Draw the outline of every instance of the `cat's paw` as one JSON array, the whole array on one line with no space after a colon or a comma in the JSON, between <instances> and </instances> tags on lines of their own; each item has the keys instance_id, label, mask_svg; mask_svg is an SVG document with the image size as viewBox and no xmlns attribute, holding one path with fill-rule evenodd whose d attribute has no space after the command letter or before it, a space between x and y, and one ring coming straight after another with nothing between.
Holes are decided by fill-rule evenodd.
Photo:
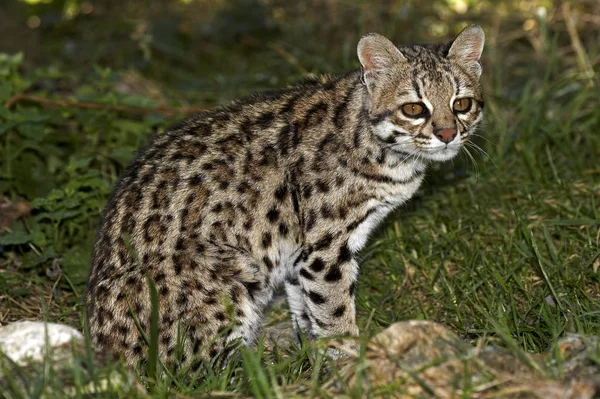
<instances>
[{"instance_id":1,"label":"cat's paw","mask_svg":"<svg viewBox=\"0 0 600 399\"><path fill-rule=\"evenodd\" d=\"M333 360L337 360L349 357L354 358L358 357L360 349L360 345L357 339L355 338L340 338L329 341L326 352L327 356Z\"/></svg>"}]
</instances>

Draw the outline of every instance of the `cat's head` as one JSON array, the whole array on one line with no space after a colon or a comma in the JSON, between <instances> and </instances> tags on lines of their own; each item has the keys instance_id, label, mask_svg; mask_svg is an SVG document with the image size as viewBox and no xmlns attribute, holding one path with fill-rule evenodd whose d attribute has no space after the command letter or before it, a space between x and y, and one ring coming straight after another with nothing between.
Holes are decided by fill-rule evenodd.
<instances>
[{"instance_id":1,"label":"cat's head","mask_svg":"<svg viewBox=\"0 0 600 399\"><path fill-rule=\"evenodd\" d=\"M378 34L368 34L361 39L358 45L358 56L363 67L363 81L367 88L369 100L368 108L370 121L373 133L385 148L390 151L436 161L445 161L455 156L482 119L483 97L479 81L481 70L480 58L485 38L483 30L476 24L466 28L449 44L397 47L385 37Z\"/></svg>"}]
</instances>

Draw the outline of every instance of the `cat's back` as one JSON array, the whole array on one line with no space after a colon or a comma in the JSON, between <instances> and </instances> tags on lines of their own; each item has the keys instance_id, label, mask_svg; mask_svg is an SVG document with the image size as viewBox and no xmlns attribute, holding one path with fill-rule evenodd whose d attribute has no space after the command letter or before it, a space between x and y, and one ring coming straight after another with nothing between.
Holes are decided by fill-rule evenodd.
<instances>
[{"instance_id":1,"label":"cat's back","mask_svg":"<svg viewBox=\"0 0 600 399\"><path fill-rule=\"evenodd\" d=\"M308 80L281 90L264 92L252 95L220 108L203 112L170 127L166 132L154 135L146 146L141 149L122 175L103 213L94 249L90 285L94 285L98 278L114 276L114 266L131 264L131 250L165 248L175 238L187 234L202 234L198 227L211 225L210 213L204 210L216 207L217 213L249 212L259 206L261 193L270 191L272 185L280 184L284 173L294 158L293 152L300 144L305 145L328 133L331 127L318 125L328 121L329 105L336 100L332 88L336 84L336 92L344 92L352 83L351 74ZM210 229L213 235L218 234L220 226ZM232 211L232 198L236 199L237 207ZM227 227L230 231L232 220L226 220ZM310 133L317 138L305 137Z\"/></svg>"}]
</instances>

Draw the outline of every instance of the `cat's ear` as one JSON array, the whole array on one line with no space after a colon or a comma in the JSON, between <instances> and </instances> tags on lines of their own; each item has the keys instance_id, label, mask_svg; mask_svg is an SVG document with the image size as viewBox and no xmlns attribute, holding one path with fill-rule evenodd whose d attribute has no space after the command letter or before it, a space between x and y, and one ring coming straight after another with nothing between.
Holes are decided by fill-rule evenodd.
<instances>
[{"instance_id":1,"label":"cat's ear","mask_svg":"<svg viewBox=\"0 0 600 399\"><path fill-rule=\"evenodd\" d=\"M406 61L406 59L394 44L388 38L376 33L369 33L361 38L358 44L357 49L358 57L363 67L365 83L369 83L377 72L390 68L398 63Z\"/></svg>"},{"instance_id":2,"label":"cat's ear","mask_svg":"<svg viewBox=\"0 0 600 399\"><path fill-rule=\"evenodd\" d=\"M469 67L474 69L478 76L481 74L481 66L479 62L483 50L485 39L485 35L481 27L475 24L473 24L463 29L453 41L448 52L448 57L457 61Z\"/></svg>"}]
</instances>

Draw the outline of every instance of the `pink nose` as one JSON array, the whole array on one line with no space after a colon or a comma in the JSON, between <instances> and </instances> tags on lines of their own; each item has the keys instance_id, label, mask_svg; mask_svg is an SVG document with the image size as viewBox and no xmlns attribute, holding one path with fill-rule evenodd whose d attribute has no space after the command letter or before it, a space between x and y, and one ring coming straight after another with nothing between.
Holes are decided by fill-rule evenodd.
<instances>
[{"instance_id":1,"label":"pink nose","mask_svg":"<svg viewBox=\"0 0 600 399\"><path fill-rule=\"evenodd\" d=\"M450 143L456 137L457 133L456 129L450 128L441 128L434 131L434 135L441 141L445 143Z\"/></svg>"}]
</instances>

